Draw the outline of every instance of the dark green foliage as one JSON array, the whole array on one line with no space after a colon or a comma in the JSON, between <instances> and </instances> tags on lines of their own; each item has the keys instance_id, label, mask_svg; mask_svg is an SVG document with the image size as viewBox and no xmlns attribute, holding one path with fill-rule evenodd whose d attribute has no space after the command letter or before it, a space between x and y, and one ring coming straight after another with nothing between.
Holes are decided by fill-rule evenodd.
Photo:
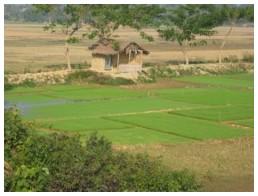
<instances>
[{"instance_id":1,"label":"dark green foliage","mask_svg":"<svg viewBox=\"0 0 258 196\"><path fill-rule=\"evenodd\" d=\"M15 84L9 83L6 79L5 77L4 87L4 91L12 90L13 89L20 86L25 87L31 87L29 88L35 87L37 86L36 82L33 80L27 79L22 82L23 83Z\"/></svg>"},{"instance_id":2,"label":"dark green foliage","mask_svg":"<svg viewBox=\"0 0 258 196\"><path fill-rule=\"evenodd\" d=\"M93 83L105 85L123 85L134 84L134 82L132 80L124 78L119 77L115 78L112 77L104 74L92 71L77 71L70 74L66 77L66 81L69 83L76 82L84 83L83 82L89 83Z\"/></svg>"},{"instance_id":3,"label":"dark green foliage","mask_svg":"<svg viewBox=\"0 0 258 196\"><path fill-rule=\"evenodd\" d=\"M164 78L172 78L177 76L177 75L176 71L166 66L154 66L152 67L146 71L142 71L139 75L137 79L139 82L144 83L150 83L155 82L159 79Z\"/></svg>"},{"instance_id":4,"label":"dark green foliage","mask_svg":"<svg viewBox=\"0 0 258 196\"><path fill-rule=\"evenodd\" d=\"M21 84L20 82L19 86L28 87L32 88L30 87L36 87L37 85L35 81L30 79L28 79L24 80Z\"/></svg>"},{"instance_id":5,"label":"dark green foliage","mask_svg":"<svg viewBox=\"0 0 258 196\"><path fill-rule=\"evenodd\" d=\"M55 71L56 70L65 69L67 65L63 64L54 64L45 66L47 69L47 70L51 70ZM85 62L83 63L71 64L71 67L74 69L85 69L90 67L91 65L89 63Z\"/></svg>"},{"instance_id":6,"label":"dark green foliage","mask_svg":"<svg viewBox=\"0 0 258 196\"><path fill-rule=\"evenodd\" d=\"M141 37L149 41L153 41L153 37L147 34L143 31L141 29L145 27L152 26L154 25L155 21L164 11L164 9L157 5L125 5L127 4L120 5L92 5L90 9L91 15L92 15L90 24L92 28L90 32L84 33L84 37L91 39L96 37L99 39L108 39L113 37L113 33L121 26L129 26L135 29L139 32Z\"/></svg>"},{"instance_id":7,"label":"dark green foliage","mask_svg":"<svg viewBox=\"0 0 258 196\"><path fill-rule=\"evenodd\" d=\"M223 61L224 62L236 63L240 61L239 60L237 56L235 55L229 55L229 56L224 58Z\"/></svg>"},{"instance_id":8,"label":"dark green foliage","mask_svg":"<svg viewBox=\"0 0 258 196\"><path fill-rule=\"evenodd\" d=\"M98 137L96 133L87 140L85 145L81 145L79 136L69 136L61 134L53 134L45 136L41 136L32 134L29 137L25 136L21 138L16 152L5 164L5 191L94 191L188 191L194 191L198 190L199 186L194 176L189 171L171 171L163 166L159 159L151 158L147 155L143 154L137 154L135 155L114 151L110 142L103 137ZM17 129L22 130L26 129L19 116L9 112L4 115L10 120L5 122L5 132L10 132L11 129ZM5 145L9 146L13 141L11 136L5 133Z\"/></svg>"},{"instance_id":9,"label":"dark green foliage","mask_svg":"<svg viewBox=\"0 0 258 196\"><path fill-rule=\"evenodd\" d=\"M216 32L210 29L215 28L215 23L210 21L212 16L211 10L210 6L198 5L181 5L176 9L174 9L169 12L167 16L168 20L165 24L166 26L161 27L158 31L161 37L168 41L176 41L180 46L185 45L185 42L189 42L188 44L193 46L206 44L205 40L196 41L196 35L201 35L210 36Z\"/></svg>"},{"instance_id":10,"label":"dark green foliage","mask_svg":"<svg viewBox=\"0 0 258 196\"><path fill-rule=\"evenodd\" d=\"M16 151L18 146L22 145L28 136L29 127L23 122L21 118L17 109L15 108L8 108L10 109L5 109L4 114L4 139L5 155L7 159L11 157L11 153L12 151Z\"/></svg>"},{"instance_id":11,"label":"dark green foliage","mask_svg":"<svg viewBox=\"0 0 258 196\"><path fill-rule=\"evenodd\" d=\"M143 63L143 67L152 67L156 66L156 63L145 62L147 63Z\"/></svg>"},{"instance_id":12,"label":"dark green foliage","mask_svg":"<svg viewBox=\"0 0 258 196\"><path fill-rule=\"evenodd\" d=\"M9 83L8 78L6 77L4 77L4 91L13 90L11 89L15 88L16 85Z\"/></svg>"},{"instance_id":13,"label":"dark green foliage","mask_svg":"<svg viewBox=\"0 0 258 196\"><path fill-rule=\"evenodd\" d=\"M30 168L24 165L20 165L16 170L12 178L11 187L9 188L13 191L24 192L34 191L32 192L39 191L46 191L46 189L48 181L49 172L47 168L33 167Z\"/></svg>"},{"instance_id":14,"label":"dark green foliage","mask_svg":"<svg viewBox=\"0 0 258 196\"><path fill-rule=\"evenodd\" d=\"M202 45L206 45L207 43L205 39L196 39L197 36L212 36L215 32L213 29L217 24L216 20L214 20L215 16L213 10L216 10L213 5L196 5L192 4L190 5L180 5L175 9L169 10L165 15L164 20L158 31L160 37L167 41L177 42L180 48L184 55L185 63L188 64L189 60L186 49L188 47L194 47Z\"/></svg>"},{"instance_id":15,"label":"dark green foliage","mask_svg":"<svg viewBox=\"0 0 258 196\"><path fill-rule=\"evenodd\" d=\"M242 61L245 62L253 63L254 61L254 55L253 54L249 54L247 53L243 55Z\"/></svg>"},{"instance_id":16,"label":"dark green foliage","mask_svg":"<svg viewBox=\"0 0 258 196\"><path fill-rule=\"evenodd\" d=\"M12 90L12 89L16 87L16 85L9 83L6 79L5 77L4 86L4 91Z\"/></svg>"}]
</instances>

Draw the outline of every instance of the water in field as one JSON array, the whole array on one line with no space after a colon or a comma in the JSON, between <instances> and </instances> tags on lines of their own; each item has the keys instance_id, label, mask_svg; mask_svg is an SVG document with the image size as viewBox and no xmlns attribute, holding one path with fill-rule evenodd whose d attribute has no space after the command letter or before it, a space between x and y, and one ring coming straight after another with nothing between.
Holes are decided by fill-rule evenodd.
<instances>
[{"instance_id":1,"label":"water in field","mask_svg":"<svg viewBox=\"0 0 258 196\"><path fill-rule=\"evenodd\" d=\"M68 103L70 101L63 99L64 100L58 99L60 100L50 100L46 102L35 103L21 102L11 102L7 100L4 101L4 108L6 109L11 107L15 107L24 115L25 115L30 111L28 110L41 107L52 106L59 105Z\"/></svg>"}]
</instances>

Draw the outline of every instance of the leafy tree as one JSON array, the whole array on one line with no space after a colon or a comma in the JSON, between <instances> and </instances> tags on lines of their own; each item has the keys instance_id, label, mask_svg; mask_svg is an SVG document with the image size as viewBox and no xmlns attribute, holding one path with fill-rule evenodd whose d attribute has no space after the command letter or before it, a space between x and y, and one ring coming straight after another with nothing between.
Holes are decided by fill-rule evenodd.
<instances>
[{"instance_id":1,"label":"leafy tree","mask_svg":"<svg viewBox=\"0 0 258 196\"><path fill-rule=\"evenodd\" d=\"M240 19L245 19L248 21L253 22L254 14L253 5L241 7L230 5L224 5L220 7L219 6L218 10L220 11L216 12L215 18L216 16L218 20L218 24L223 25L221 24L227 23L229 26L229 28L225 35L219 48L219 62L221 65L222 61L222 58L223 50L226 44L226 43L232 32L233 28Z\"/></svg>"},{"instance_id":2,"label":"leafy tree","mask_svg":"<svg viewBox=\"0 0 258 196\"><path fill-rule=\"evenodd\" d=\"M51 24L52 22L52 15L55 10L56 12L56 9L57 7L53 5L47 4L35 4L34 7L36 12L38 12L48 16L48 23Z\"/></svg>"},{"instance_id":3,"label":"leafy tree","mask_svg":"<svg viewBox=\"0 0 258 196\"><path fill-rule=\"evenodd\" d=\"M87 13L88 9L87 5L83 5L70 4L61 6L53 5L35 5L35 8L40 12L47 13L51 14L51 12L55 11L55 8L61 9L62 16L61 19L49 20L49 22L45 27L44 25L44 30L49 31L53 33L61 30L61 32L65 37L65 55L67 63L67 66L68 70L71 70L70 49L70 44L79 42L78 38L74 36L76 32L77 32L82 28L84 15Z\"/></svg>"},{"instance_id":4,"label":"leafy tree","mask_svg":"<svg viewBox=\"0 0 258 196\"><path fill-rule=\"evenodd\" d=\"M205 39L197 39L196 36L209 36L214 35L215 31L211 29L216 26L211 10L213 9L213 5L196 5L190 4L192 5L181 5L173 9L169 9L167 13L164 16L163 23L158 30L160 37L168 41L174 41L178 43L184 56L185 62L187 64L189 64L189 59L187 51L188 47L191 47L208 44Z\"/></svg>"},{"instance_id":5,"label":"leafy tree","mask_svg":"<svg viewBox=\"0 0 258 196\"><path fill-rule=\"evenodd\" d=\"M90 24L89 31L83 35L91 39L96 37L100 40L104 39L109 40L114 39L114 32L121 26L128 26L137 30L142 38L149 41L153 41L153 37L144 32L142 29L149 26L154 24L154 20L165 10L157 5L128 5L122 4L124 5L95 5L91 7L92 17ZM114 49L118 50L119 46L117 42L113 41Z\"/></svg>"}]
</instances>

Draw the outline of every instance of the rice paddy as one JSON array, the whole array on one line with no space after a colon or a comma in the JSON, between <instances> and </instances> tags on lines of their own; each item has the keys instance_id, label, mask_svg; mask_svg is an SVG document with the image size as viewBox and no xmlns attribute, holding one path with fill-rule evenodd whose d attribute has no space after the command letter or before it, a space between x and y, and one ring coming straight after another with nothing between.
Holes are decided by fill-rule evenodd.
<instances>
[{"instance_id":1,"label":"rice paddy","mask_svg":"<svg viewBox=\"0 0 258 196\"><path fill-rule=\"evenodd\" d=\"M177 79L189 82L212 84L212 86L185 88L168 88L137 90L118 87L87 85L62 85L46 86L31 88L20 87L5 93L5 101L10 105L17 105L21 110L25 119L34 122L38 131L55 132L77 133L87 137L93 132L97 131L101 135L103 135L110 139L114 144L147 144L191 142L209 139L220 139L233 138L245 136L253 136L253 119L254 113L253 108L254 96L252 87L253 85L253 74L233 74L217 76L215 81L213 76L184 77ZM240 126L231 126L229 121ZM246 130L244 126L250 127Z\"/></svg>"}]
</instances>

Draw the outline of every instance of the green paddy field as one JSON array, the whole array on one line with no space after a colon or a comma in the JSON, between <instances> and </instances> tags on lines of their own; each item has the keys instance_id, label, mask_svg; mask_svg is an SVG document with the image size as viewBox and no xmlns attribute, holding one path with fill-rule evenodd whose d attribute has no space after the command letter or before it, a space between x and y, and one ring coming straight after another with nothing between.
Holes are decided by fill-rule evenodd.
<instances>
[{"instance_id":1,"label":"green paddy field","mask_svg":"<svg viewBox=\"0 0 258 196\"><path fill-rule=\"evenodd\" d=\"M74 134L78 133L84 137L88 137L91 133L96 131L110 139L115 144L164 144L183 143L206 140L236 138L249 136L253 136L254 118L254 83L252 74L230 74L232 75L209 76L189 76L177 78L177 82L183 81L185 84L189 83L192 87L185 86L181 88L163 87L150 89L150 88L142 89L122 87L87 85L56 85L31 88L21 87L5 92L5 105L16 105L22 112L25 119L34 122L36 126L35 131L42 134L54 132L64 132Z\"/></svg>"}]
</instances>

